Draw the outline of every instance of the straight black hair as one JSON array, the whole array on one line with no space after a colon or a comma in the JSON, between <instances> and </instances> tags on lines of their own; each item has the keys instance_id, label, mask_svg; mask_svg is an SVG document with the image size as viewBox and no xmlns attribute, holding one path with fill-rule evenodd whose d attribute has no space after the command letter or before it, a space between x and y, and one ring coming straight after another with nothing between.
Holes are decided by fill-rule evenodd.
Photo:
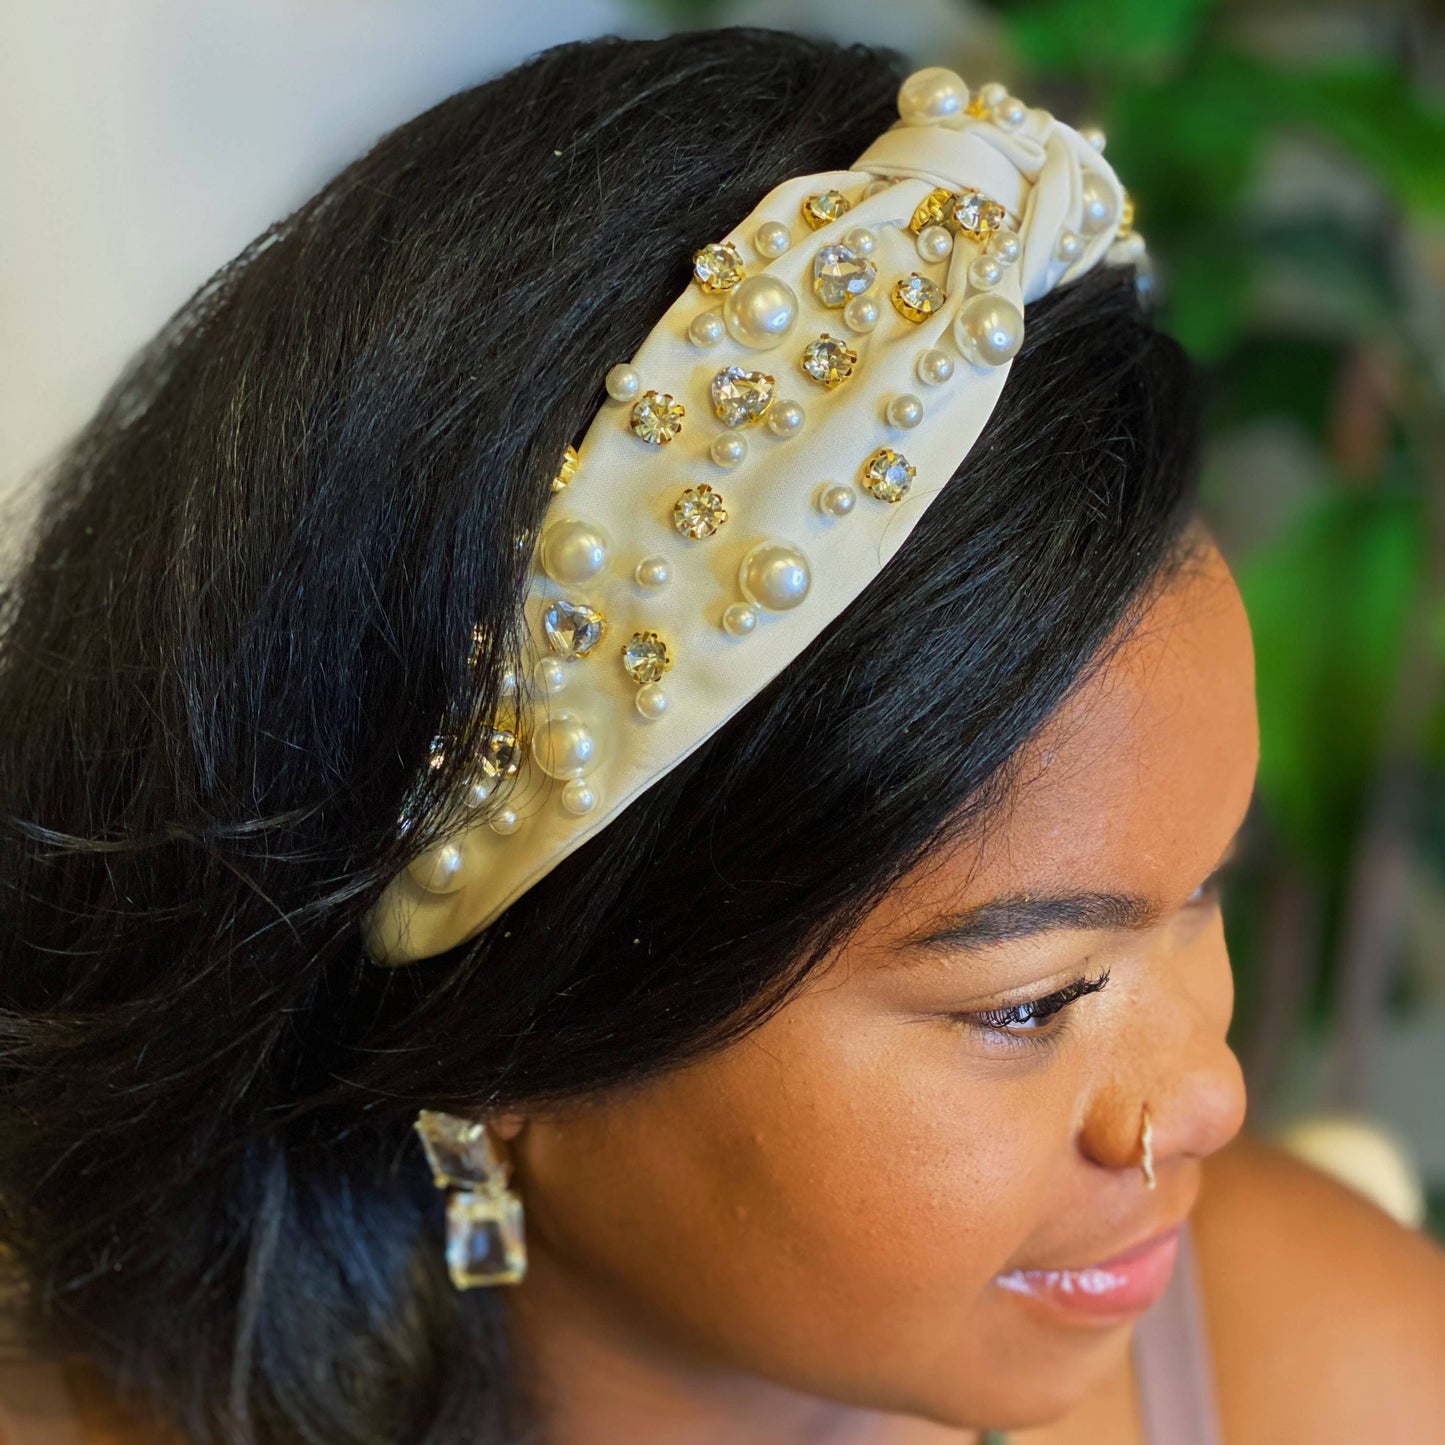
<instances>
[{"instance_id":1,"label":"straight black hair","mask_svg":"<svg viewBox=\"0 0 1445 1445\"><path fill-rule=\"evenodd\" d=\"M632 354L688 278L691 257L787 176L847 166L893 118L901 56L735 28L646 41L609 38L556 47L404 124L208 281L135 362L49 479L43 513L0 615L0 1231L26 1284L27 1328L39 1347L78 1354L202 1445L514 1445L538 1425L524 1360L511 1357L499 1291L454 1292L441 1262L442 1207L410 1130L418 1106L470 1112L614 1090L739 1038L780 1004L909 869L1005 807L1013 760L1188 553L1196 452L1194 385L1180 347L1153 328L1131 270L1106 266L1028 308L1027 338L985 434L898 554L832 627L713 738L523 896L482 937L411 969L383 971L364 960L360 918L424 844L466 768L462 746L431 777L410 831L397 826L442 720L490 717L503 670L520 665L519 604L557 457L591 422L607 368ZM465 659L474 626L485 640L477 667Z\"/></svg>"}]
</instances>

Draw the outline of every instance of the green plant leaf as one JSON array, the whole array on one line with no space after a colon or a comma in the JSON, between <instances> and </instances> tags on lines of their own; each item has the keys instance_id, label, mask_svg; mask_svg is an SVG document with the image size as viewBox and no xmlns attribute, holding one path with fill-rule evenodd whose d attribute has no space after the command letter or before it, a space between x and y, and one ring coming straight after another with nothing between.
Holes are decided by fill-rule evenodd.
<instances>
[{"instance_id":1,"label":"green plant leaf","mask_svg":"<svg viewBox=\"0 0 1445 1445\"><path fill-rule=\"evenodd\" d=\"M1169 69L1194 43L1207 16L1215 7L1215 0L1049 0L1006 8L1005 17L1015 50L1032 69L1043 71L1123 73L1157 73Z\"/></svg>"}]
</instances>

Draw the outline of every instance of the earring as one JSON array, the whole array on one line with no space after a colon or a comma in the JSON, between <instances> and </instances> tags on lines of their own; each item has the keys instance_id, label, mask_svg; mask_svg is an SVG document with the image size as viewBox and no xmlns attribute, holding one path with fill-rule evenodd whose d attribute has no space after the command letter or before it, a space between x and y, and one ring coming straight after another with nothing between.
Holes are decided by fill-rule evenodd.
<instances>
[{"instance_id":1,"label":"earring","mask_svg":"<svg viewBox=\"0 0 1445 1445\"><path fill-rule=\"evenodd\" d=\"M1141 1166L1146 1186L1150 1191L1157 1188L1152 1145L1153 1129L1147 1103L1142 1107L1141 1150Z\"/></svg>"},{"instance_id":2,"label":"earring","mask_svg":"<svg viewBox=\"0 0 1445 1445\"><path fill-rule=\"evenodd\" d=\"M521 1198L508 1187L510 1164L499 1152L485 1123L429 1110L420 1110L414 1126L421 1140L437 1187L447 1191L447 1265L453 1285L460 1290L489 1285L519 1283L527 1270Z\"/></svg>"}]
</instances>

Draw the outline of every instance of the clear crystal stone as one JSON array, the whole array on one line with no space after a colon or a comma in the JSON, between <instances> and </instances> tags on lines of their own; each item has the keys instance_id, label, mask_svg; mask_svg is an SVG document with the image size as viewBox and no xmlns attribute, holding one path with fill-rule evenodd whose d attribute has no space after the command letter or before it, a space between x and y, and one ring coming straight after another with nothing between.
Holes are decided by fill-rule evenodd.
<instances>
[{"instance_id":1,"label":"clear crystal stone","mask_svg":"<svg viewBox=\"0 0 1445 1445\"><path fill-rule=\"evenodd\" d=\"M742 259L735 246L730 242L707 244L694 253L694 274L705 290L712 292L728 291L744 277L744 267Z\"/></svg>"},{"instance_id":2,"label":"clear crystal stone","mask_svg":"<svg viewBox=\"0 0 1445 1445\"><path fill-rule=\"evenodd\" d=\"M543 628L550 646L557 655L568 658L586 657L601 639L605 626L605 618L599 611L585 604L573 603L563 599L557 599L548 603L542 614Z\"/></svg>"},{"instance_id":3,"label":"clear crystal stone","mask_svg":"<svg viewBox=\"0 0 1445 1445\"><path fill-rule=\"evenodd\" d=\"M477 763L483 774L491 781L516 776L521 764L522 750L520 740L515 732L506 728L492 728Z\"/></svg>"},{"instance_id":4,"label":"clear crystal stone","mask_svg":"<svg viewBox=\"0 0 1445 1445\"><path fill-rule=\"evenodd\" d=\"M718 371L711 381L711 397L716 415L730 428L755 425L765 417L775 398L776 382L772 376L734 365Z\"/></svg>"},{"instance_id":5,"label":"clear crystal stone","mask_svg":"<svg viewBox=\"0 0 1445 1445\"><path fill-rule=\"evenodd\" d=\"M635 434L650 444L658 445L667 444L681 429L685 408L670 395L649 389L633 406L630 425Z\"/></svg>"},{"instance_id":6,"label":"clear crystal stone","mask_svg":"<svg viewBox=\"0 0 1445 1445\"><path fill-rule=\"evenodd\" d=\"M514 1192L475 1192L467 1190L450 1193L447 1199L447 1265L453 1284L460 1289L486 1285L518 1282L525 1272L526 1259L521 1200Z\"/></svg>"},{"instance_id":7,"label":"clear crystal stone","mask_svg":"<svg viewBox=\"0 0 1445 1445\"><path fill-rule=\"evenodd\" d=\"M801 367L809 377L830 389L839 385L852 375L858 360L857 354L842 341L823 333L820 337L806 346L802 354Z\"/></svg>"},{"instance_id":8,"label":"clear crystal stone","mask_svg":"<svg viewBox=\"0 0 1445 1445\"><path fill-rule=\"evenodd\" d=\"M891 296L896 309L910 321L920 322L937 311L944 303L946 296L942 288L934 281L917 273L913 273L895 283Z\"/></svg>"},{"instance_id":9,"label":"clear crystal stone","mask_svg":"<svg viewBox=\"0 0 1445 1445\"><path fill-rule=\"evenodd\" d=\"M916 474L915 468L899 453L889 448L881 448L868 459L863 471L862 482L872 495L883 501L891 503L901 501L908 491Z\"/></svg>"},{"instance_id":10,"label":"clear crystal stone","mask_svg":"<svg viewBox=\"0 0 1445 1445\"><path fill-rule=\"evenodd\" d=\"M623 648L623 662L630 676L640 684L656 682L673 665L666 645L656 632L637 632Z\"/></svg>"},{"instance_id":11,"label":"clear crystal stone","mask_svg":"<svg viewBox=\"0 0 1445 1445\"><path fill-rule=\"evenodd\" d=\"M483 1122L429 1110L420 1110L414 1126L421 1139L436 1184L440 1187L478 1186L501 1188L506 1185L507 1171Z\"/></svg>"},{"instance_id":12,"label":"clear crystal stone","mask_svg":"<svg viewBox=\"0 0 1445 1445\"><path fill-rule=\"evenodd\" d=\"M823 305L832 308L841 308L853 297L867 291L875 282L877 271L873 262L860 255L847 245L836 243L821 248L814 258L813 283L815 294Z\"/></svg>"},{"instance_id":13,"label":"clear crystal stone","mask_svg":"<svg viewBox=\"0 0 1445 1445\"><path fill-rule=\"evenodd\" d=\"M686 488L674 504L673 515L675 528L685 536L697 540L715 533L728 516L723 504L723 498L706 483Z\"/></svg>"},{"instance_id":14,"label":"clear crystal stone","mask_svg":"<svg viewBox=\"0 0 1445 1445\"><path fill-rule=\"evenodd\" d=\"M831 189L824 192L807 197L802 204L801 211L803 217L811 228L817 229L832 222L851 209L851 202L840 192Z\"/></svg>"},{"instance_id":15,"label":"clear crystal stone","mask_svg":"<svg viewBox=\"0 0 1445 1445\"><path fill-rule=\"evenodd\" d=\"M1002 205L978 191L962 192L956 199L952 208L952 217L959 230L965 234L976 239L984 239L1000 228L1004 222L1006 214Z\"/></svg>"}]
</instances>

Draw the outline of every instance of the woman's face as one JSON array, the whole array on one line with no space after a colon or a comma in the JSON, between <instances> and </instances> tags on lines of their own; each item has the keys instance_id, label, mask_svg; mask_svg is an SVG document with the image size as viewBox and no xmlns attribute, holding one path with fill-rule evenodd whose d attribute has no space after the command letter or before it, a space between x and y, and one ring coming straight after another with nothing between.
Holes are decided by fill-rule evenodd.
<instances>
[{"instance_id":1,"label":"woman's face","mask_svg":"<svg viewBox=\"0 0 1445 1445\"><path fill-rule=\"evenodd\" d=\"M1217 899L1205 885L1242 822L1255 780L1257 739L1251 639L1239 596L1222 558L1212 549L1158 600L1130 642L1053 720L1026 759L1016 800L985 841L931 862L894 891L803 993L741 1043L643 1087L528 1121L514 1145L532 1258L517 1317L549 1330L565 1314L577 1336L673 1381L760 1376L806 1395L955 1424L1027 1425L1059 1417L1118 1363L1142 1305L1088 1277L1054 1275L1111 1260L1183 1220L1199 1188L1201 1160L1237 1133L1245 1106L1240 1070L1225 1041L1234 996ZM1040 1021L1016 1006L1107 975L1107 983ZM1141 1109L1148 1102L1158 1189L1148 1191L1140 1166ZM951 927L955 942L912 942Z\"/></svg>"}]
</instances>

